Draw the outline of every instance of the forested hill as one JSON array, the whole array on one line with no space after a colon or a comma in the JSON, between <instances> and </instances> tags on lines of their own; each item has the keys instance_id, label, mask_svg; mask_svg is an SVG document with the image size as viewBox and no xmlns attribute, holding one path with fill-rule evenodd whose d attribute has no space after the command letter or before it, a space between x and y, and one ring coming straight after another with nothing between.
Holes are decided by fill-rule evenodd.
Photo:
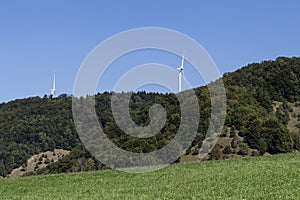
<instances>
[{"instance_id":1,"label":"forested hill","mask_svg":"<svg viewBox=\"0 0 300 200\"><path fill-rule=\"evenodd\" d=\"M207 159L223 159L235 157L263 155L267 152L272 154L288 152L299 150L300 140L300 58L289 58L281 57L273 61L266 61L259 64L253 63L234 72L224 74L223 80L225 85L227 98L227 116L223 132L219 141ZM7 176L13 169L26 164L28 158L32 155L49 150L60 149L71 150L71 153L55 163L51 163L45 168L33 173L52 173L100 169L105 167L93 158L84 148L79 139L74 126L72 116L72 98L66 95L61 95L56 98L50 98L46 96L43 98L37 97L22 99L0 104L0 176ZM139 139L129 136L120 130L114 122L110 108L110 101L111 93L96 94L96 109L99 120L107 136L121 148L135 152L149 152L166 145L173 139L177 131L180 120L180 109L179 104L174 94L166 94L139 92L132 95L130 106L130 112L133 119L136 123L142 126L149 122L148 113L150 106L156 103L163 105L167 112L167 121L161 132L154 136L146 139ZM198 153L207 130L210 114L210 103L208 91L206 87L195 88L201 110L201 117L197 136L192 145L179 161L187 161L194 158Z\"/></svg>"},{"instance_id":2,"label":"forested hill","mask_svg":"<svg viewBox=\"0 0 300 200\"><path fill-rule=\"evenodd\" d=\"M257 95L255 96L261 103L265 97L268 100L281 100L283 98L291 102L299 101L299 97L300 79L299 80L300 67L299 58L294 57L292 58L280 57L273 61L265 61L261 63L254 63L240 69L232 73L228 73L224 74L223 80L227 86L238 86L246 88L250 92Z\"/></svg>"}]
</instances>

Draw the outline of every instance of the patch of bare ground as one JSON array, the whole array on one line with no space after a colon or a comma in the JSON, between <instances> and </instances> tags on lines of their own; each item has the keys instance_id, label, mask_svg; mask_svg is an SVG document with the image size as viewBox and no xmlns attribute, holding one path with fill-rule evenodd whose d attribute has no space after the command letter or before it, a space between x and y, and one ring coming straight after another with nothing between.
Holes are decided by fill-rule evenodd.
<instances>
[{"instance_id":1,"label":"patch of bare ground","mask_svg":"<svg viewBox=\"0 0 300 200\"><path fill-rule=\"evenodd\" d=\"M60 159L66 155L67 155L71 152L70 151L62 149L55 149L54 151L50 151L44 152L37 154L34 155L27 160L27 166L21 166L17 168L14 169L8 177L19 177L23 175L28 172L32 172L46 167L47 166L51 163L56 162Z\"/></svg>"},{"instance_id":2,"label":"patch of bare ground","mask_svg":"<svg viewBox=\"0 0 300 200\"><path fill-rule=\"evenodd\" d=\"M297 125L300 126L300 107L299 103L289 103L289 105L292 109L292 112L289 113L289 117L290 119L287 125L287 127L291 132L295 133L299 133L300 131L299 127L297 127Z\"/></svg>"},{"instance_id":3,"label":"patch of bare ground","mask_svg":"<svg viewBox=\"0 0 300 200\"><path fill-rule=\"evenodd\" d=\"M199 162L200 160L199 161L199 156L197 155L185 155L181 157L180 160L181 163L186 163L195 162Z\"/></svg>"},{"instance_id":4,"label":"patch of bare ground","mask_svg":"<svg viewBox=\"0 0 300 200\"><path fill-rule=\"evenodd\" d=\"M284 102L277 101L273 101L273 111L276 112L276 111L283 103Z\"/></svg>"}]
</instances>

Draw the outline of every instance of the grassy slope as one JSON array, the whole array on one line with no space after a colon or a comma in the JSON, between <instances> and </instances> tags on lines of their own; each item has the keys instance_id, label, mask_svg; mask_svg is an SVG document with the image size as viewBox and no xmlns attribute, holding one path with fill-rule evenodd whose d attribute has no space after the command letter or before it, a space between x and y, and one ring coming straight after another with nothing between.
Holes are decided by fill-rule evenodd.
<instances>
[{"instance_id":1,"label":"grassy slope","mask_svg":"<svg viewBox=\"0 0 300 200\"><path fill-rule=\"evenodd\" d=\"M231 160L215 161L187 164L177 164L158 171L148 173L138 174L126 173L112 170L82 173L42 176L19 178L12 178L0 180L0 195L1 199L95 199L300 199L300 153L293 153L281 155Z\"/></svg>"}]
</instances>

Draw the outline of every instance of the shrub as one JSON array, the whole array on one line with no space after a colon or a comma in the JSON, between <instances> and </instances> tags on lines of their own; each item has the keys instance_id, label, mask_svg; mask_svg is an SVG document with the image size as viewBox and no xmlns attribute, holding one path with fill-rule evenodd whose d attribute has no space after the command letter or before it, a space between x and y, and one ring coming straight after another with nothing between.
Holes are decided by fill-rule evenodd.
<instances>
[{"instance_id":1,"label":"shrub","mask_svg":"<svg viewBox=\"0 0 300 200\"><path fill-rule=\"evenodd\" d=\"M239 148L240 146L240 150L238 152L239 155L248 155L248 151L249 149L247 144L243 143L241 144L240 144Z\"/></svg>"},{"instance_id":2,"label":"shrub","mask_svg":"<svg viewBox=\"0 0 300 200\"><path fill-rule=\"evenodd\" d=\"M230 133L230 137L232 138L237 135L236 134L236 133L234 129L231 129Z\"/></svg>"},{"instance_id":3,"label":"shrub","mask_svg":"<svg viewBox=\"0 0 300 200\"><path fill-rule=\"evenodd\" d=\"M44 162L44 164L49 164L50 163L50 159L46 158Z\"/></svg>"},{"instance_id":4,"label":"shrub","mask_svg":"<svg viewBox=\"0 0 300 200\"><path fill-rule=\"evenodd\" d=\"M222 159L223 155L219 144L217 144L212 150L210 154L210 159L213 160L217 160Z\"/></svg>"},{"instance_id":5,"label":"shrub","mask_svg":"<svg viewBox=\"0 0 300 200\"><path fill-rule=\"evenodd\" d=\"M190 147L186 150L185 155L189 155L191 152L191 147Z\"/></svg>"},{"instance_id":6,"label":"shrub","mask_svg":"<svg viewBox=\"0 0 300 200\"><path fill-rule=\"evenodd\" d=\"M231 143L231 147L233 148L237 148L240 143L241 143L240 139L236 136L234 136Z\"/></svg>"},{"instance_id":7,"label":"shrub","mask_svg":"<svg viewBox=\"0 0 300 200\"><path fill-rule=\"evenodd\" d=\"M300 133L293 133L293 148L297 150L300 150Z\"/></svg>"},{"instance_id":8,"label":"shrub","mask_svg":"<svg viewBox=\"0 0 300 200\"><path fill-rule=\"evenodd\" d=\"M259 156L262 155L258 152L260 151L255 150L253 151L252 152L252 156Z\"/></svg>"},{"instance_id":9,"label":"shrub","mask_svg":"<svg viewBox=\"0 0 300 200\"><path fill-rule=\"evenodd\" d=\"M230 145L226 145L223 150L223 154L231 154L232 152L231 146Z\"/></svg>"},{"instance_id":10,"label":"shrub","mask_svg":"<svg viewBox=\"0 0 300 200\"><path fill-rule=\"evenodd\" d=\"M192 155L198 155L199 153L199 149L198 148L194 148L192 152Z\"/></svg>"},{"instance_id":11,"label":"shrub","mask_svg":"<svg viewBox=\"0 0 300 200\"><path fill-rule=\"evenodd\" d=\"M227 132L226 131L222 131L222 134L221 132L220 137L226 137L227 136Z\"/></svg>"},{"instance_id":12,"label":"shrub","mask_svg":"<svg viewBox=\"0 0 300 200\"><path fill-rule=\"evenodd\" d=\"M266 152L267 148L267 144L263 138L260 138L258 141L258 150L260 154L261 155L262 155Z\"/></svg>"}]
</instances>

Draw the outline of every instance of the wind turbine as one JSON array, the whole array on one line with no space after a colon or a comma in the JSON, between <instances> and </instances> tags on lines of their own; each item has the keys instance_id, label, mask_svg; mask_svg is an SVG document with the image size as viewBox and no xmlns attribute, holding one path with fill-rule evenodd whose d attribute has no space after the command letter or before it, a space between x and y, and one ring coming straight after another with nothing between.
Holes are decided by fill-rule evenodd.
<instances>
[{"instance_id":1,"label":"wind turbine","mask_svg":"<svg viewBox=\"0 0 300 200\"><path fill-rule=\"evenodd\" d=\"M50 95L53 97L54 96L56 92L55 83L55 72L54 70L53 82L53 86L50 90Z\"/></svg>"},{"instance_id":2,"label":"wind turbine","mask_svg":"<svg viewBox=\"0 0 300 200\"><path fill-rule=\"evenodd\" d=\"M177 68L177 69L179 72L179 82L178 80L179 84L179 85L178 89L180 93L182 89L182 79L184 67L183 68L184 60L184 51L183 53L181 64L182 65Z\"/></svg>"}]
</instances>

